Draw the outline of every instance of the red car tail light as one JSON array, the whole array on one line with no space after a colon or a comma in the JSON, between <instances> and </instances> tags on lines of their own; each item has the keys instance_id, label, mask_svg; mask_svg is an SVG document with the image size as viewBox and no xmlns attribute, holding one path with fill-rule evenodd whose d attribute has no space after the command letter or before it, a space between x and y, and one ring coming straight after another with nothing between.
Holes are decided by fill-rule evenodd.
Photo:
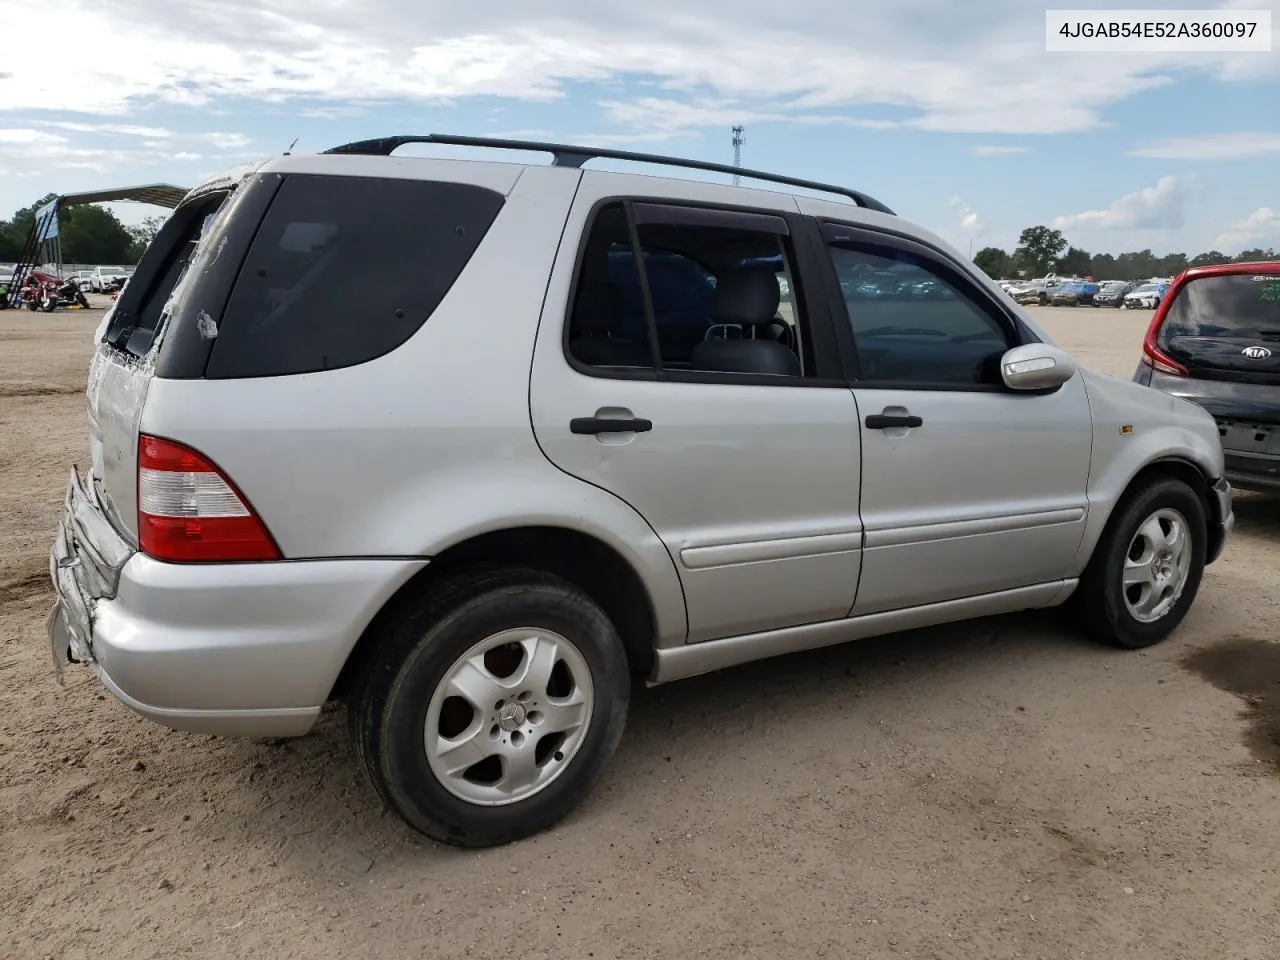
<instances>
[{"instance_id":1,"label":"red car tail light","mask_svg":"<svg viewBox=\"0 0 1280 960\"><path fill-rule=\"evenodd\" d=\"M245 562L283 559L279 548L249 502L222 471L196 451L174 441L142 435L138 442L138 528L141 551L156 559L172 562Z\"/></svg>"},{"instance_id":2,"label":"red car tail light","mask_svg":"<svg viewBox=\"0 0 1280 960\"><path fill-rule=\"evenodd\" d=\"M1142 362L1157 372L1171 376L1185 377L1189 375L1187 368L1164 352L1158 345L1158 338L1171 304L1177 291L1175 285L1162 300L1153 317L1144 339L1142 347Z\"/></svg>"}]
</instances>

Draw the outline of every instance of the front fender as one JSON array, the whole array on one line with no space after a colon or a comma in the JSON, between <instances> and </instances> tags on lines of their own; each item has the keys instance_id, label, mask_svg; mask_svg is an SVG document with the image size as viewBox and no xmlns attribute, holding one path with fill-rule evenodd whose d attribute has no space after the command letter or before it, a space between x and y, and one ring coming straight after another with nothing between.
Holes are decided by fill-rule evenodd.
<instances>
[{"instance_id":1,"label":"front fender","mask_svg":"<svg viewBox=\"0 0 1280 960\"><path fill-rule=\"evenodd\" d=\"M1142 471L1161 462L1183 463L1197 469L1203 477L1209 489L1223 476L1223 456L1216 424L1206 411L1191 403L1133 383L1089 372L1085 377L1092 418L1094 436L1087 495L1090 510L1076 563L1077 573L1083 570L1095 548L1118 501ZM1227 517L1209 519L1225 522Z\"/></svg>"}]
</instances>

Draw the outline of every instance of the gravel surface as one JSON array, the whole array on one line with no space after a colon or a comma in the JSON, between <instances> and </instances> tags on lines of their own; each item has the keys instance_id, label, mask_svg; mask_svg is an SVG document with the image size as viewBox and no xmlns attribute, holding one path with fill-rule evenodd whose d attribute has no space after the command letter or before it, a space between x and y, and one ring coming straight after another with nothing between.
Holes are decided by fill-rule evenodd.
<instances>
[{"instance_id":1,"label":"gravel surface","mask_svg":"<svg viewBox=\"0 0 1280 960\"><path fill-rule=\"evenodd\" d=\"M43 627L50 600L46 557L70 462L87 460L83 386L96 312L0 312L0 845L0 956L16 958L293 958L420 957L569 958L1122 958L1274 958L1280 955L1280 780L1276 780L1280 719L1279 500L1237 495L1238 529L1183 626L1167 643L1140 653L1111 652L1070 631L1055 613L1020 615L888 637L767 662L636 693L627 736L602 785L560 827L519 845L467 853L422 840L381 807L349 758L341 708L327 713L312 737L280 743L170 733L127 712L85 670L71 669L65 689L54 684ZM1149 313L1061 308L1032 311L1086 365L1129 377Z\"/></svg>"}]
</instances>

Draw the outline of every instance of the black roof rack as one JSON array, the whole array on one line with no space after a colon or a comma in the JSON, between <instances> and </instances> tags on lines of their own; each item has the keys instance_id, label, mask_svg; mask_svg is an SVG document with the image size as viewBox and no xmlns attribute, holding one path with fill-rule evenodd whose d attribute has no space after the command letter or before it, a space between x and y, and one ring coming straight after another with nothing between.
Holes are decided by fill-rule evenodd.
<instances>
[{"instance_id":1,"label":"black roof rack","mask_svg":"<svg viewBox=\"0 0 1280 960\"><path fill-rule=\"evenodd\" d=\"M634 152L541 142L438 134L400 135L349 143L326 150L325 154L388 156L401 146L415 143L507 149L551 153L554 166L581 168L589 159L608 159L641 162L721 173L845 196L859 206L892 215L891 209L864 193L844 187L716 163Z\"/></svg>"}]
</instances>

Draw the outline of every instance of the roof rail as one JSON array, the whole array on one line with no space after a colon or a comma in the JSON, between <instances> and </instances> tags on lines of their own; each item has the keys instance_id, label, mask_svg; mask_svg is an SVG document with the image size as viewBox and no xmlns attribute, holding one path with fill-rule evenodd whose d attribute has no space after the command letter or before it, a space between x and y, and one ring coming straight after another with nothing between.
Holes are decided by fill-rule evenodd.
<instances>
[{"instance_id":1,"label":"roof rail","mask_svg":"<svg viewBox=\"0 0 1280 960\"><path fill-rule=\"evenodd\" d=\"M354 142L335 147L322 152L329 154L387 156L406 144L418 143L531 151L552 154L554 166L580 168L590 159L608 159L640 162L721 173L849 197L858 206L892 215L891 209L864 193L844 187L722 164L652 154L534 141L513 140L440 134L422 135L400 135Z\"/></svg>"}]
</instances>

